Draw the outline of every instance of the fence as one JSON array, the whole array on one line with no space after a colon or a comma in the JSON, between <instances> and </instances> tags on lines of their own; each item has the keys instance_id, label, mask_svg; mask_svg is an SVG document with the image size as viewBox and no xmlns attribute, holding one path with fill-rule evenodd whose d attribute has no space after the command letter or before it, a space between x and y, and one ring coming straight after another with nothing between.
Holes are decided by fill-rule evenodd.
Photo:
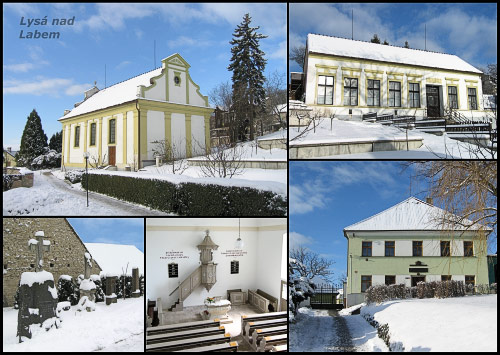
<instances>
[{"instance_id":1,"label":"fence","mask_svg":"<svg viewBox=\"0 0 500 355\"><path fill-rule=\"evenodd\" d=\"M310 304L312 308L343 309L343 293L342 286L339 285L329 284L316 285L315 294L310 300Z\"/></svg>"}]
</instances>

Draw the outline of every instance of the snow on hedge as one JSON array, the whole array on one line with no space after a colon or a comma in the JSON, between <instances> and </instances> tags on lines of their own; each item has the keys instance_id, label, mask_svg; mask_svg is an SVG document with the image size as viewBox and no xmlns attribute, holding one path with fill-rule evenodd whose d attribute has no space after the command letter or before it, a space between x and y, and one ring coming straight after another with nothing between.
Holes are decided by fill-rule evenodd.
<instances>
[{"instance_id":1,"label":"snow on hedge","mask_svg":"<svg viewBox=\"0 0 500 355\"><path fill-rule=\"evenodd\" d=\"M84 290L88 291L91 290L96 289L96 285L95 284L92 280L84 279L81 283L79 288L81 289L79 290Z\"/></svg>"}]
</instances>

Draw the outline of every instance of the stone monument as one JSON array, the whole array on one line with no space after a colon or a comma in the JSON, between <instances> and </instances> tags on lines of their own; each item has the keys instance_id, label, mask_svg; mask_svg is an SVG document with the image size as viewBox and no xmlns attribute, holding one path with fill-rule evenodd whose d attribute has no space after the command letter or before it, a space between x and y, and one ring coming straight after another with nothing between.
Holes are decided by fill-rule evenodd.
<instances>
[{"instance_id":1,"label":"stone monument","mask_svg":"<svg viewBox=\"0 0 500 355\"><path fill-rule=\"evenodd\" d=\"M105 280L105 284L106 294L105 292L106 305L110 305L112 303L117 303L116 288L117 276L112 276L108 275Z\"/></svg>"},{"instance_id":2,"label":"stone monument","mask_svg":"<svg viewBox=\"0 0 500 355\"><path fill-rule=\"evenodd\" d=\"M79 305L81 309L85 309L89 312L95 310L95 299L96 287L95 283L91 280L90 275L92 267L91 257L89 253L84 254L85 261L85 265L84 278L80 284L80 300Z\"/></svg>"},{"instance_id":3,"label":"stone monument","mask_svg":"<svg viewBox=\"0 0 500 355\"><path fill-rule=\"evenodd\" d=\"M131 289L132 289L131 297L134 298L140 297L140 293L139 276L139 269L137 268L133 268L132 271L132 285Z\"/></svg>"},{"instance_id":4,"label":"stone monument","mask_svg":"<svg viewBox=\"0 0 500 355\"><path fill-rule=\"evenodd\" d=\"M35 239L30 239L28 243L30 250L34 252L36 257L35 272L24 272L21 276L19 292L19 305L17 335L19 338L19 342L23 342L25 338L32 338L33 325L40 324L38 327L48 330L54 326L58 327L60 323L56 312L58 300L58 295L54 283L54 279L52 274L43 270L43 252L50 252L50 241L44 239L44 231L39 231L35 233Z\"/></svg>"}]
</instances>

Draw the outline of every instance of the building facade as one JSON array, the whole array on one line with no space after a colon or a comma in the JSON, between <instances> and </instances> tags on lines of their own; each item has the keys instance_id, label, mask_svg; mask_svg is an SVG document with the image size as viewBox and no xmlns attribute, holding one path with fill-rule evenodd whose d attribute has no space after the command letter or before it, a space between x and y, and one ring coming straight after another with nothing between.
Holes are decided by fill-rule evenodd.
<instances>
[{"instance_id":1,"label":"building facade","mask_svg":"<svg viewBox=\"0 0 500 355\"><path fill-rule=\"evenodd\" d=\"M481 71L454 55L392 46L313 34L308 34L304 70L305 103L328 115L333 113L337 118L352 119L361 118L363 114L369 113L416 116L417 118L430 117L444 117L451 109L469 118L483 118L485 114L482 105Z\"/></svg>"},{"instance_id":2,"label":"building facade","mask_svg":"<svg viewBox=\"0 0 500 355\"><path fill-rule=\"evenodd\" d=\"M364 302L365 291L372 285L388 284L404 284L409 287L416 286L417 282L424 282L448 280L455 280L476 285L488 283L488 264L486 256L486 238L478 238L490 232L489 230L444 230L438 221L444 210L412 197L376 215L345 228L344 235L348 239L347 272L347 307Z\"/></svg>"},{"instance_id":3,"label":"building facade","mask_svg":"<svg viewBox=\"0 0 500 355\"><path fill-rule=\"evenodd\" d=\"M36 255L29 248L28 241L35 237L36 231L43 231L45 235L44 240L50 241L50 251L43 253L44 269L53 274L56 283L61 275L69 275L75 280L79 275L84 274L85 268L84 255L89 251L73 228L65 218L3 218L3 306L13 306L15 296L22 272L35 272ZM98 263L94 260L92 264L91 274L99 275L102 270Z\"/></svg>"},{"instance_id":4,"label":"building facade","mask_svg":"<svg viewBox=\"0 0 500 355\"><path fill-rule=\"evenodd\" d=\"M66 110L64 116L59 119L62 124L63 135L62 168L85 167L84 153L89 152L89 162L98 165L110 165L122 169L130 167L134 170L155 163L155 142L165 140L171 146L175 156L181 158L202 155L210 146L210 115L213 111L208 102L208 97L201 94L199 86L194 83L189 74L190 65L178 54L174 54L162 60L162 67L100 90L96 86L85 92L85 98L70 111Z\"/></svg>"}]
</instances>

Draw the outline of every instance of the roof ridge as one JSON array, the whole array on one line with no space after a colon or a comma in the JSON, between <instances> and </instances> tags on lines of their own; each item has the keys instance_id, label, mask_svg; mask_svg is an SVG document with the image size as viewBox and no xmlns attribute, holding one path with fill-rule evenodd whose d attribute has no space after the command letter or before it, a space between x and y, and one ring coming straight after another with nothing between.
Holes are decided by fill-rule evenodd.
<instances>
[{"instance_id":1,"label":"roof ridge","mask_svg":"<svg viewBox=\"0 0 500 355\"><path fill-rule=\"evenodd\" d=\"M319 36L320 36L343 39L352 41L356 41L366 43L376 44L380 45L384 45L384 44L361 40L356 39L356 40L338 36L320 34L316 33L308 33L308 35L311 34ZM384 46L389 46L397 48L407 49L420 51L424 52L442 54L454 56L458 56L455 54L453 54L435 51L418 49L416 48L409 48L393 45L388 44Z\"/></svg>"}]
</instances>

